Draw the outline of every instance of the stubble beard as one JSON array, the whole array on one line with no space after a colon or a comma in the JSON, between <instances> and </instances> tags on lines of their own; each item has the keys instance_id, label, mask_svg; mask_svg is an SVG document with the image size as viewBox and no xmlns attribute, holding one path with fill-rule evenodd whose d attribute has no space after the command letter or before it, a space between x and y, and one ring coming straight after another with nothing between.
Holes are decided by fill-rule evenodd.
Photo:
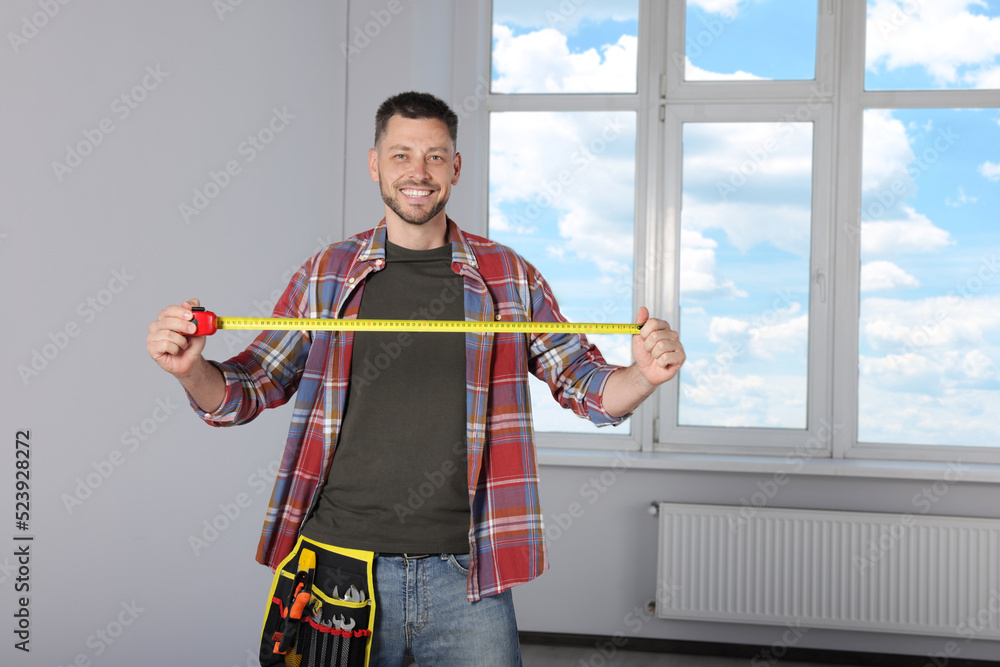
<instances>
[{"instance_id":1,"label":"stubble beard","mask_svg":"<svg viewBox=\"0 0 1000 667\"><path fill-rule=\"evenodd\" d=\"M416 217L404 211L403 206L399 199L390 188L380 181L380 193L385 204L401 219L405 222L417 226L421 226L427 223L436 217L444 209L447 202L447 198L441 199L426 213Z\"/></svg>"}]
</instances>

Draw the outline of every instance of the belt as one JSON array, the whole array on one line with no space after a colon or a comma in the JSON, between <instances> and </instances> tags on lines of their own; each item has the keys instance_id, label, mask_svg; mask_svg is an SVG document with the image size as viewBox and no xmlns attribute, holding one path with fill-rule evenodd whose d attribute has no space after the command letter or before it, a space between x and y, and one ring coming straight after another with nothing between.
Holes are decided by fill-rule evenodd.
<instances>
[{"instance_id":1,"label":"belt","mask_svg":"<svg viewBox=\"0 0 1000 667\"><path fill-rule=\"evenodd\" d=\"M387 557L401 557L408 560L417 560L426 558L437 554L432 554L428 553L420 554L396 553L381 553L381 552L377 555Z\"/></svg>"}]
</instances>

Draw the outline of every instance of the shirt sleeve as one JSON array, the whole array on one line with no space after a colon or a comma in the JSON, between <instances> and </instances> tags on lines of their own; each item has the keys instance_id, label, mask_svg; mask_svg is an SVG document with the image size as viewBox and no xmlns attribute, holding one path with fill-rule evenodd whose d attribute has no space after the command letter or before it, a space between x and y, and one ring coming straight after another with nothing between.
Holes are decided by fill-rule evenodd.
<instances>
[{"instance_id":1,"label":"shirt sleeve","mask_svg":"<svg viewBox=\"0 0 1000 667\"><path fill-rule=\"evenodd\" d=\"M530 341L529 356L529 368L534 375L547 384L554 398L562 407L570 409L579 416L589 420L598 426L618 425L630 416L613 417L606 410L603 403L603 392L610 375L623 367L607 363L597 347L591 344L583 334L533 334ZM561 313L552 291L540 273L529 265L528 278L531 283L532 308L531 319L535 321L568 322Z\"/></svg>"},{"instance_id":2,"label":"shirt sleeve","mask_svg":"<svg viewBox=\"0 0 1000 667\"><path fill-rule=\"evenodd\" d=\"M282 405L293 396L301 378L311 344L311 334L300 331L263 331L244 351L224 362L210 361L223 375L226 385L226 394L220 407L212 412L204 412L188 393L189 404L204 421L214 426L229 426L242 424L253 420L265 409ZM290 281L274 309L273 317L305 317L308 310L308 291L311 260L300 268Z\"/></svg>"}]
</instances>

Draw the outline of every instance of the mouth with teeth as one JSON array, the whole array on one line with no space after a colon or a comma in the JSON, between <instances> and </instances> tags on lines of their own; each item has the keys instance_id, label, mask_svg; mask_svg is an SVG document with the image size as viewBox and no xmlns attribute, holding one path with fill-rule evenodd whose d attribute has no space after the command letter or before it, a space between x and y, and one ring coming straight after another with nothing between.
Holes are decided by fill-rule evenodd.
<instances>
[{"instance_id":1,"label":"mouth with teeth","mask_svg":"<svg viewBox=\"0 0 1000 667\"><path fill-rule=\"evenodd\" d=\"M432 189L409 187L404 187L399 189L399 192L408 199L422 201L429 197L433 193Z\"/></svg>"}]
</instances>

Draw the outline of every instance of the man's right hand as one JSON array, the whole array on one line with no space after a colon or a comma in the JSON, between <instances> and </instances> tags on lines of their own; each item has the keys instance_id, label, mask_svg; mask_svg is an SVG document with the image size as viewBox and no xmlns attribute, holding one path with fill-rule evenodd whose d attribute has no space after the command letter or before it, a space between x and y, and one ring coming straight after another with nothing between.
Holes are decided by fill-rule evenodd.
<instances>
[{"instance_id":1,"label":"man's right hand","mask_svg":"<svg viewBox=\"0 0 1000 667\"><path fill-rule=\"evenodd\" d=\"M162 310L155 321L150 324L147 339L147 350L151 357L166 371L181 379L191 374L192 370L203 361L201 354L205 346L206 336L190 336L196 329L191 308L200 305L199 299L191 299L178 305L172 305Z\"/></svg>"},{"instance_id":2,"label":"man's right hand","mask_svg":"<svg viewBox=\"0 0 1000 667\"><path fill-rule=\"evenodd\" d=\"M201 355L206 343L205 336L191 336L196 329L191 308L201 305L198 299L191 299L178 305L170 306L160 312L157 319L149 325L149 334L147 338L147 350L152 358L165 370L176 377L203 411L211 413L220 407L226 396L226 382L220 370L206 361Z\"/></svg>"}]
</instances>

